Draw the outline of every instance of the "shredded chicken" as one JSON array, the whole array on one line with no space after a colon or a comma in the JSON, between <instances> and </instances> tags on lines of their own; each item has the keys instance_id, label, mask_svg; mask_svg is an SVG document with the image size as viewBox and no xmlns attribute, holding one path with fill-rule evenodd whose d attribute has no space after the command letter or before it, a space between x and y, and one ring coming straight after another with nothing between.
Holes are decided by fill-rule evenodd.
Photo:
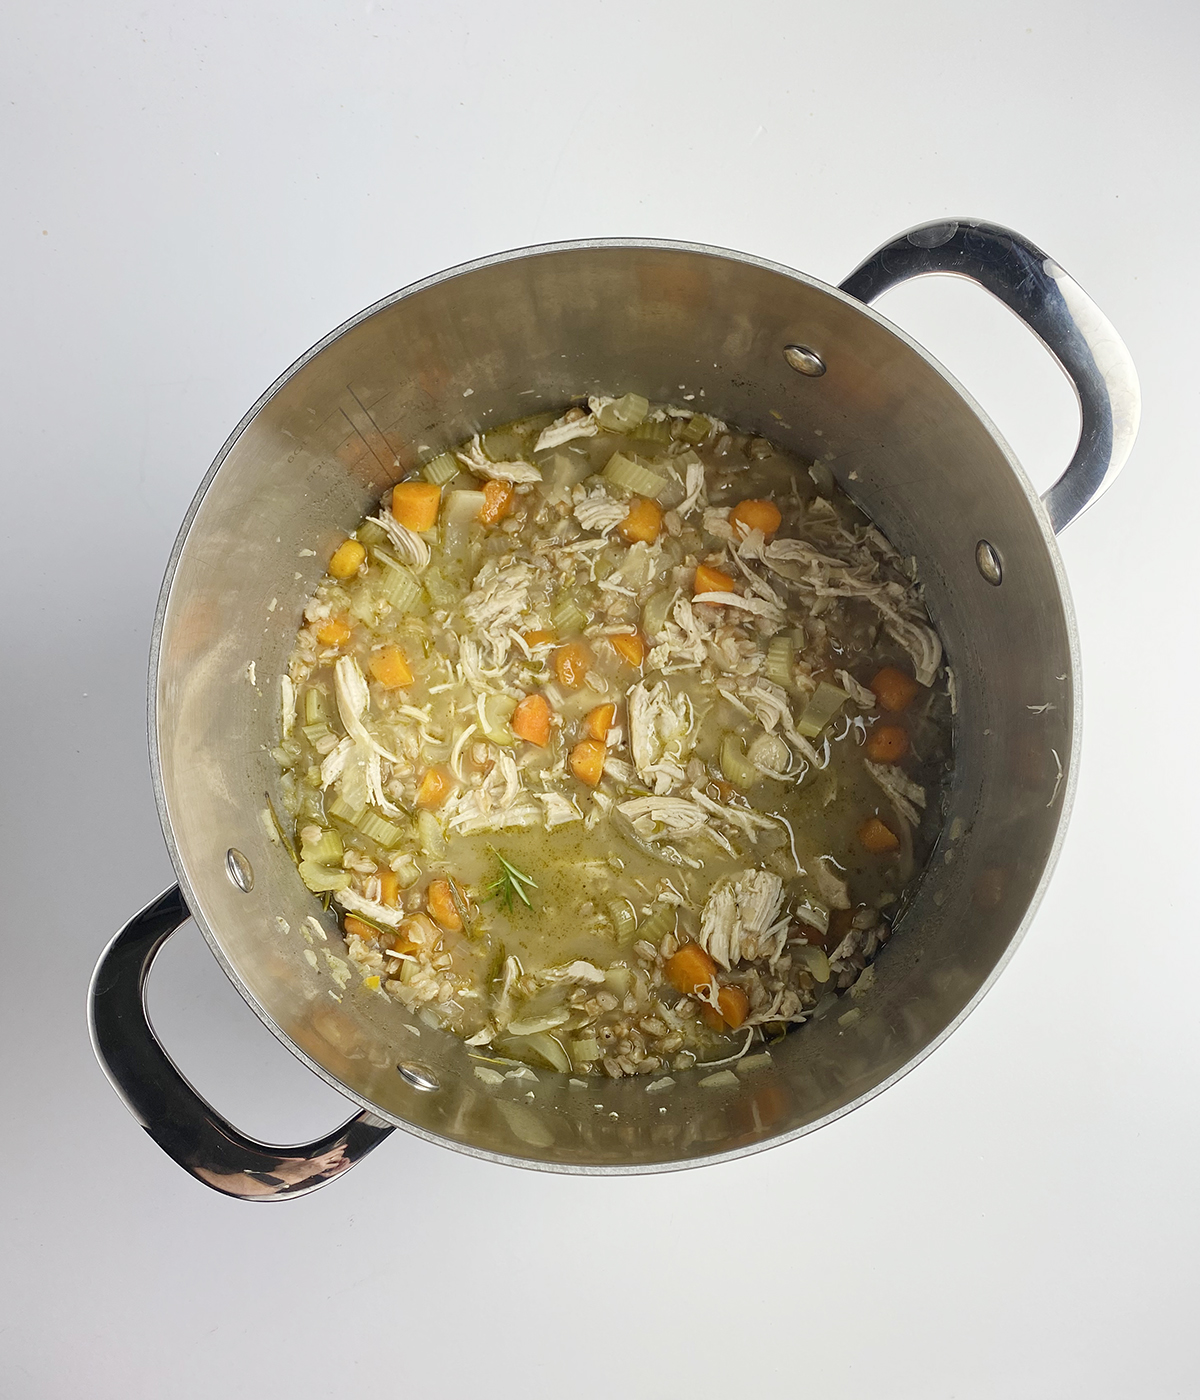
<instances>
[{"instance_id":1,"label":"shredded chicken","mask_svg":"<svg viewBox=\"0 0 1200 1400\"><path fill-rule=\"evenodd\" d=\"M480 437L475 435L467 448L456 453L457 459L474 474L485 479L519 484L540 482L542 478L541 470L536 466L525 461L493 462L484 454Z\"/></svg>"}]
</instances>

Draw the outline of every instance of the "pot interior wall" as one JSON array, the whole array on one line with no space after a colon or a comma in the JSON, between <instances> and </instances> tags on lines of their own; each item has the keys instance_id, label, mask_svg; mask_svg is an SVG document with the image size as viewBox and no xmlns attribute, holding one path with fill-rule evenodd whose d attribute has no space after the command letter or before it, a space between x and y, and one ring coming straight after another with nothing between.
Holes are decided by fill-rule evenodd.
<instances>
[{"instance_id":1,"label":"pot interior wall","mask_svg":"<svg viewBox=\"0 0 1200 1400\"><path fill-rule=\"evenodd\" d=\"M1046 872L1068 789L1074 727L1070 622L1056 552L1039 508L996 437L932 362L877 317L817 282L749 259L674 246L564 247L497 260L432 281L366 312L286 375L230 444L186 526L161 622L155 689L157 761L165 826L190 904L230 974L257 1007L316 1068L396 1122L459 1146L563 1169L645 1169L753 1147L809 1129L875 1091L926 1051L980 992L1006 954ZM333 918L322 913L262 824L266 793L275 793L279 681L305 599L339 538L407 467L473 432L591 391L635 390L653 398L693 402L809 457L821 457L903 553L915 555L958 684L957 765L945 832L915 899L879 960L873 990L789 1037L733 1087L701 1088L686 1074L668 1092L647 1096L645 1081L596 1081L575 1089L553 1075L486 1088L461 1044L352 982L343 992L332 979L324 954L345 955ZM807 379L787 367L781 350L794 341L817 349L829 371ZM1004 561L1003 584L993 588L975 568L976 543L988 539ZM431 1067L442 1089L418 1093L396 1071L402 1059ZM228 847L250 857L255 886L243 894L225 874ZM313 915L325 928L313 969L302 930Z\"/></svg>"}]
</instances>

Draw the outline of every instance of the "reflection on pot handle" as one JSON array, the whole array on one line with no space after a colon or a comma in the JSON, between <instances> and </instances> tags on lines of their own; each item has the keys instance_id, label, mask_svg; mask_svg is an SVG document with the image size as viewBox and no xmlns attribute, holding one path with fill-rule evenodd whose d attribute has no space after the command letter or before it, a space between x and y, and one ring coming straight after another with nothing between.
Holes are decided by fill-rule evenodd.
<instances>
[{"instance_id":1,"label":"reflection on pot handle","mask_svg":"<svg viewBox=\"0 0 1200 1400\"><path fill-rule=\"evenodd\" d=\"M941 273L962 276L984 287L1017 314L1056 358L1076 389L1081 409L1081 431L1078 446L1062 477L1041 497L1054 531L1059 534L1111 484L1129 457L1140 419L1140 387L1128 350L1109 321L1073 279L1059 265L1021 235L998 225L972 220L942 221L917 226L879 248L839 285L842 291L868 304L891 287L921 275Z\"/></svg>"},{"instance_id":2,"label":"reflection on pot handle","mask_svg":"<svg viewBox=\"0 0 1200 1400\"><path fill-rule=\"evenodd\" d=\"M89 991L89 1023L94 1050L111 1083L138 1121L163 1150L188 1172L219 1192L246 1200L279 1200L307 1194L356 1164L393 1130L392 1125L364 1110L319 1141L285 1148L266 1145L246 1137L214 1111L187 1082L165 1052L151 1027L145 1005L145 986L153 960L167 939L191 916L177 885L142 910L118 933L100 957Z\"/></svg>"}]
</instances>

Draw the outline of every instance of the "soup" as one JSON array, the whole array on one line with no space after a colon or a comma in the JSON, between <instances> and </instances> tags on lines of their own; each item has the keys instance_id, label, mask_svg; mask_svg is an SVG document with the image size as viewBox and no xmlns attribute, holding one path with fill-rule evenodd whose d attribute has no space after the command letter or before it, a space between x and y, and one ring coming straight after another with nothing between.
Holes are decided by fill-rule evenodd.
<instances>
[{"instance_id":1,"label":"soup","mask_svg":"<svg viewBox=\"0 0 1200 1400\"><path fill-rule=\"evenodd\" d=\"M484 1078L509 1061L581 1076L673 1073L731 1060L836 1005L838 994L864 985L939 831L951 750L952 685L914 570L836 486L826 465L806 463L709 415L626 394L511 423L437 457L396 487L335 551L307 607L281 690L282 813L276 823L308 888L340 914L350 960L366 990L396 999L428 1024L465 1038Z\"/></svg>"}]
</instances>

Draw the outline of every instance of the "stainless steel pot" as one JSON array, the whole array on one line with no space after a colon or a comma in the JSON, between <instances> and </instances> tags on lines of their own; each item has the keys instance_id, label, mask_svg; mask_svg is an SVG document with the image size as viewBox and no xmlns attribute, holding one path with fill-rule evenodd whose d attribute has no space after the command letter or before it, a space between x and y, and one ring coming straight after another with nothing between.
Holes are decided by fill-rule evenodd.
<instances>
[{"instance_id":1,"label":"stainless steel pot","mask_svg":"<svg viewBox=\"0 0 1200 1400\"><path fill-rule=\"evenodd\" d=\"M151 663L151 756L161 821L180 884L130 921L100 958L89 998L94 1047L113 1084L152 1137L194 1176L233 1196L270 1200L311 1190L358 1160L396 1127L492 1161L581 1174L643 1173L725 1160L801 1136L866 1102L931 1053L989 989L1031 918L1054 866L1073 792L1079 736L1077 635L1055 535L1104 490L1130 453L1140 409L1136 373L1113 327L1060 267L1016 233L961 220L920 226L881 248L836 289L783 267L715 248L665 242L591 241L509 252L434 276L365 309L308 352L267 391L226 442L193 502L171 557L155 624ZM413 1022L405 1010L359 987L337 988L322 957L311 966L301 928L319 909L259 819L277 777L272 758L282 673L303 604L337 539L405 468L471 433L591 390L678 399L682 386L723 418L830 464L836 477L903 552L915 555L958 688L956 764L944 836L855 1016L829 1015L775 1046L769 1061L710 1088L683 1074L669 1092L647 1096L645 1081L591 1081L584 1092L557 1075L484 1086L460 1040ZM235 985L280 1040L363 1110L322 1142L275 1149L242 1136L194 1093L153 1036L142 988L156 950L190 915ZM1063 477L1040 501L1006 445L975 403L929 355L865 304L894 283L936 271L969 277L1010 305L1054 353L1079 391L1081 442ZM327 915L318 952L344 952L335 922Z\"/></svg>"}]
</instances>

